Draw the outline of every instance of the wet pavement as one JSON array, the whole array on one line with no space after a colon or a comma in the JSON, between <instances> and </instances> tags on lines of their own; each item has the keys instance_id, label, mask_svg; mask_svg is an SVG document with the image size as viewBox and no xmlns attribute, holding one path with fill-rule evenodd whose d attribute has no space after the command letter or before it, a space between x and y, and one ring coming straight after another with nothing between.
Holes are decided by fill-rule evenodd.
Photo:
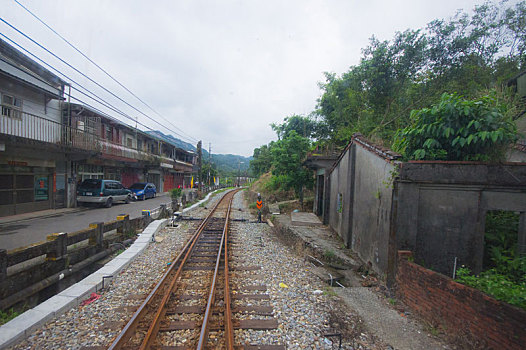
<instances>
[{"instance_id":1,"label":"wet pavement","mask_svg":"<svg viewBox=\"0 0 526 350\"><path fill-rule=\"evenodd\" d=\"M45 241L48 234L60 232L74 232L88 227L90 223L97 222L106 222L116 220L116 217L121 214L129 214L131 219L142 215L142 210L151 210L171 201L169 195L158 195L157 197L143 201L131 202L128 204L120 203L116 203L110 208L89 207L61 209L57 210L47 210L40 212L32 213L0 218L0 249L5 249L10 250L25 246L42 241Z\"/></svg>"}]
</instances>

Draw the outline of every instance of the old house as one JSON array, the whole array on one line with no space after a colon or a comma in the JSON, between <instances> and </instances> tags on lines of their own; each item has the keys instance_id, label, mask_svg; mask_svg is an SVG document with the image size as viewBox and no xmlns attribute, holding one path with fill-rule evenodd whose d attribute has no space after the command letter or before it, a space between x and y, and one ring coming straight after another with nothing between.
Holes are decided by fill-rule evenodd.
<instances>
[{"instance_id":1,"label":"old house","mask_svg":"<svg viewBox=\"0 0 526 350\"><path fill-rule=\"evenodd\" d=\"M182 149L171 143L169 139L161 138L154 134L144 132L126 124L115 118L83 105L65 103L64 108L65 114L70 116L69 124L84 132L78 133L76 137L92 139L91 144L96 145L97 152L76 161L73 166L76 171L77 182L89 178L100 178L117 180L122 182L124 186L129 186L136 182L151 182L156 185L158 192L164 192L176 187L185 187L184 176L189 176L193 173L194 153ZM91 135L86 137L85 133Z\"/></svg>"},{"instance_id":2,"label":"old house","mask_svg":"<svg viewBox=\"0 0 526 350\"><path fill-rule=\"evenodd\" d=\"M396 153L373 144L358 133L353 138L330 170L326 172L327 179L324 192L326 209L323 213L323 219L343 240L347 246L351 248L382 277L388 280L394 278L397 250L412 250L416 263L451 276L455 262L469 266L476 272L482 269L486 215L495 210L516 212L520 214L520 222L517 233L518 246L523 253L526 249L526 164L518 162L499 164L475 162L416 161L401 162Z\"/></svg>"},{"instance_id":3,"label":"old house","mask_svg":"<svg viewBox=\"0 0 526 350\"><path fill-rule=\"evenodd\" d=\"M0 127L0 217L47 209L76 206L76 187L82 180L90 178L102 178L122 181L125 187L137 182L153 182L159 192L168 191L175 187L187 187L195 170L195 154L179 147L168 138L144 132L124 123L117 119L85 105L64 102L65 82L0 39L0 100L1 104Z\"/></svg>"},{"instance_id":4,"label":"old house","mask_svg":"<svg viewBox=\"0 0 526 350\"><path fill-rule=\"evenodd\" d=\"M66 175L68 167L64 151L61 107L63 99L65 82L0 39L0 100L1 104L0 125L0 216L10 215L65 206Z\"/></svg>"}]
</instances>

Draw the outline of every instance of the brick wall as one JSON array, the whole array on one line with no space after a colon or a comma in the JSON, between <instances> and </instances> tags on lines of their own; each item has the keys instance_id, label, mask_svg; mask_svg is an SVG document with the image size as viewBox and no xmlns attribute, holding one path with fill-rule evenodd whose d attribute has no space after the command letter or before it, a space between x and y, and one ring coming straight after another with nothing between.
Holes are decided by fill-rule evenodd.
<instances>
[{"instance_id":1,"label":"brick wall","mask_svg":"<svg viewBox=\"0 0 526 350\"><path fill-rule=\"evenodd\" d=\"M397 283L397 291L399 298L417 314L432 325L441 327L450 335L480 340L481 347L492 349L524 349L526 342L526 311L503 302L498 301L475 289L458 283L446 276L423 267L407 260L412 253L408 251L399 251L398 267L396 279Z\"/></svg>"}]
</instances>

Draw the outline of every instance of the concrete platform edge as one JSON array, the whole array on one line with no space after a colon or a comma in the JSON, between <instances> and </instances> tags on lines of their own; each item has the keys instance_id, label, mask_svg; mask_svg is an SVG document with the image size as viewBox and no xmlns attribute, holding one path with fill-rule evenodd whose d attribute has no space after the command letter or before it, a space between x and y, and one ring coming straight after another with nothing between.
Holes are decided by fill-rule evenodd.
<instances>
[{"instance_id":1,"label":"concrete platform edge","mask_svg":"<svg viewBox=\"0 0 526 350\"><path fill-rule=\"evenodd\" d=\"M117 274L134 260L138 255L142 253L151 240L145 242L131 245L136 249L129 252L125 251L125 259L122 253L109 262L103 267L67 289L15 318L0 327L0 350L4 349L15 344L31 334L30 333L47 322L51 319L64 313L73 307L77 307L83 300L88 298L92 292L98 291L102 286L102 277L110 270L115 274ZM147 237L151 237L155 235L168 224L169 219L154 220L145 230L148 229ZM100 282L95 281L100 276ZM208 196L203 200L208 200Z\"/></svg>"},{"instance_id":2,"label":"concrete platform edge","mask_svg":"<svg viewBox=\"0 0 526 350\"><path fill-rule=\"evenodd\" d=\"M195 208L201 204L207 201L210 197L210 196L220 190L215 190L215 191L208 193L205 197L205 198L196 203L191 206L187 208L185 208L181 211L184 213Z\"/></svg>"}]
</instances>

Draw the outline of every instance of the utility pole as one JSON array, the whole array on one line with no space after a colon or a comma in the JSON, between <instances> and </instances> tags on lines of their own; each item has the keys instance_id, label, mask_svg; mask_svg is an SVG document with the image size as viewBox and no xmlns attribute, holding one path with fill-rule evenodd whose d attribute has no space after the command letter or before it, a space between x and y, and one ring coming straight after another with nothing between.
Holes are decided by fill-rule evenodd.
<instances>
[{"instance_id":1,"label":"utility pole","mask_svg":"<svg viewBox=\"0 0 526 350\"><path fill-rule=\"evenodd\" d=\"M241 175L240 168L240 164L244 164L244 162L241 162L239 158L238 160L238 169L237 186L240 187L240 173Z\"/></svg>"},{"instance_id":2,"label":"utility pole","mask_svg":"<svg viewBox=\"0 0 526 350\"><path fill-rule=\"evenodd\" d=\"M240 160L238 160L238 170L237 187L241 186L240 185Z\"/></svg>"},{"instance_id":3,"label":"utility pole","mask_svg":"<svg viewBox=\"0 0 526 350\"><path fill-rule=\"evenodd\" d=\"M201 191L202 181L202 141L199 141L197 144L197 158L198 172L197 176L198 186L198 190Z\"/></svg>"}]
</instances>

